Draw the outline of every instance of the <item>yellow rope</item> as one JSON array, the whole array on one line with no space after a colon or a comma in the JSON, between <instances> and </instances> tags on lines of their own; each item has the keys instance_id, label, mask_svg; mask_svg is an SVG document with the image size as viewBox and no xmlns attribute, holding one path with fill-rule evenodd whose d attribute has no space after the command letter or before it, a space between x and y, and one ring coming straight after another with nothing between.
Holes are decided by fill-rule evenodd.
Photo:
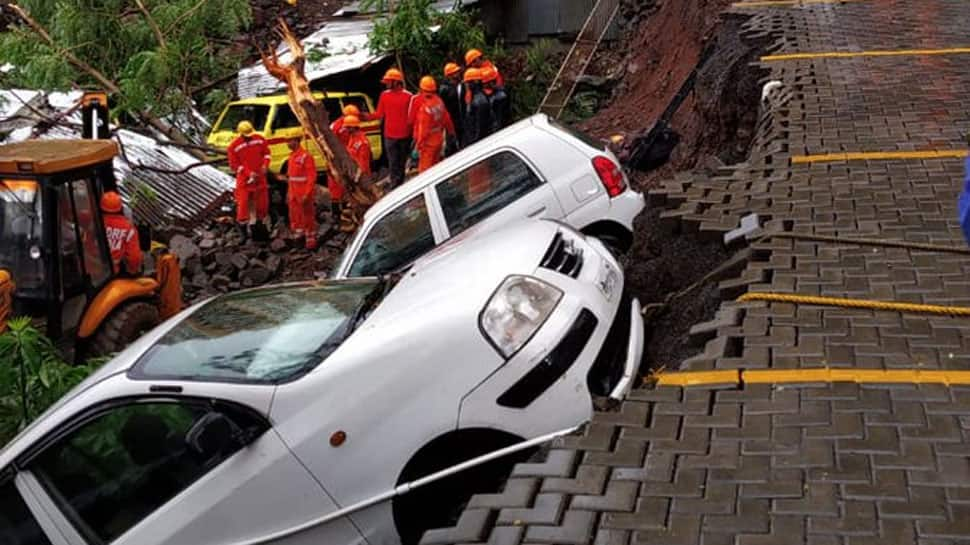
<instances>
[{"instance_id":1,"label":"yellow rope","mask_svg":"<svg viewBox=\"0 0 970 545\"><path fill-rule=\"evenodd\" d=\"M796 369L748 369L660 372L648 377L647 383L652 383L659 387L671 386L685 387L738 386L742 384L799 384L849 382L864 384L941 384L947 386L970 384L970 371L962 370L928 369L920 368L898 369L812 368L798 368Z\"/></svg>"},{"instance_id":2,"label":"yellow rope","mask_svg":"<svg viewBox=\"0 0 970 545\"><path fill-rule=\"evenodd\" d=\"M970 316L970 307L932 305L887 301L876 301L856 299L813 296L794 294L752 292L741 296L737 301L742 302L761 301L836 307L881 310L910 313L943 315L950 316Z\"/></svg>"}]
</instances>

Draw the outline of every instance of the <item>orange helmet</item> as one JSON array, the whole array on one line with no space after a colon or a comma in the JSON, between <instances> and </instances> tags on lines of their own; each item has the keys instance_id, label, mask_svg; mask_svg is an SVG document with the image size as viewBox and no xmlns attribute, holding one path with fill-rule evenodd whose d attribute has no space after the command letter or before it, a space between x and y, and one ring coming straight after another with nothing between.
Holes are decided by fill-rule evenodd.
<instances>
[{"instance_id":1,"label":"orange helmet","mask_svg":"<svg viewBox=\"0 0 970 545\"><path fill-rule=\"evenodd\" d=\"M464 78L464 82L477 81L482 81L482 70L475 68L470 68L465 71Z\"/></svg>"},{"instance_id":2,"label":"orange helmet","mask_svg":"<svg viewBox=\"0 0 970 545\"><path fill-rule=\"evenodd\" d=\"M462 68L457 64L453 62L450 62L445 65L444 70L444 76L449 77L460 72Z\"/></svg>"},{"instance_id":3,"label":"orange helmet","mask_svg":"<svg viewBox=\"0 0 970 545\"><path fill-rule=\"evenodd\" d=\"M432 76L425 76L420 80L420 84L419 86L422 91L430 93L433 93L437 91L437 84L435 80Z\"/></svg>"},{"instance_id":4,"label":"orange helmet","mask_svg":"<svg viewBox=\"0 0 970 545\"><path fill-rule=\"evenodd\" d=\"M348 115L344 117L344 128L358 128L362 125L359 117L354 115Z\"/></svg>"},{"instance_id":5,"label":"orange helmet","mask_svg":"<svg viewBox=\"0 0 970 545\"><path fill-rule=\"evenodd\" d=\"M106 213L121 213L123 205L121 197L117 192L110 191L103 194L100 203L101 210Z\"/></svg>"},{"instance_id":6,"label":"orange helmet","mask_svg":"<svg viewBox=\"0 0 970 545\"><path fill-rule=\"evenodd\" d=\"M342 112L344 116L360 116L360 112L358 107L352 104L349 104L343 107Z\"/></svg>"},{"instance_id":7,"label":"orange helmet","mask_svg":"<svg viewBox=\"0 0 970 545\"><path fill-rule=\"evenodd\" d=\"M483 82L490 82L494 81L498 79L498 72L493 66L487 66L481 69L481 77Z\"/></svg>"},{"instance_id":8,"label":"orange helmet","mask_svg":"<svg viewBox=\"0 0 970 545\"><path fill-rule=\"evenodd\" d=\"M470 66L474 62L479 59L483 57L483 53L477 49L472 49L465 53L465 62L466 66Z\"/></svg>"},{"instance_id":9,"label":"orange helmet","mask_svg":"<svg viewBox=\"0 0 970 545\"><path fill-rule=\"evenodd\" d=\"M386 83L391 81L402 82L404 81L404 77L402 72L396 68L391 68L387 71L382 79L382 83Z\"/></svg>"}]
</instances>

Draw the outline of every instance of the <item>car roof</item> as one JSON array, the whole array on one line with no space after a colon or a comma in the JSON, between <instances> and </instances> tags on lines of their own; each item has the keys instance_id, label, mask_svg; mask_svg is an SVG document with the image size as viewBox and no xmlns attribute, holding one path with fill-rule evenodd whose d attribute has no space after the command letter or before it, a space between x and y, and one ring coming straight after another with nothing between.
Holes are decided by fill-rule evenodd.
<instances>
[{"instance_id":1,"label":"car roof","mask_svg":"<svg viewBox=\"0 0 970 545\"><path fill-rule=\"evenodd\" d=\"M111 140L54 139L56 140L32 140L0 146L0 175L51 174L96 165L112 160L118 153L117 144Z\"/></svg>"},{"instance_id":2,"label":"car roof","mask_svg":"<svg viewBox=\"0 0 970 545\"><path fill-rule=\"evenodd\" d=\"M276 95L269 95L242 99L230 102L227 107L238 105L275 105L289 102L287 94L278 94ZM318 99L329 98L345 98L349 96L367 96L361 92L335 92L329 91L327 92L314 92L314 97Z\"/></svg>"},{"instance_id":3,"label":"car roof","mask_svg":"<svg viewBox=\"0 0 970 545\"><path fill-rule=\"evenodd\" d=\"M441 180L442 174L450 171L457 166L471 163L470 159L483 155L488 151L503 146L511 135L527 130L545 131L548 117L544 114L536 114L512 125L462 150L456 154L445 159L430 169L412 178L397 188L388 193L376 203L369 208L365 215L365 222L380 216L423 191L430 184Z\"/></svg>"}]
</instances>

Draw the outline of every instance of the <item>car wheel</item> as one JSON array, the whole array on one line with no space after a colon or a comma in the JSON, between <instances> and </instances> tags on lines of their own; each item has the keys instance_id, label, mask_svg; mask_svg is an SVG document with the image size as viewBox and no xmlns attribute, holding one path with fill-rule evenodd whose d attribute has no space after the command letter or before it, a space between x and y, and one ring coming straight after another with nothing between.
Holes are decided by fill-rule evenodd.
<instances>
[{"instance_id":1,"label":"car wheel","mask_svg":"<svg viewBox=\"0 0 970 545\"><path fill-rule=\"evenodd\" d=\"M155 327L160 321L157 307L145 301L134 301L123 305L112 312L105 320L91 340L89 354L93 356L107 356L121 351L145 333Z\"/></svg>"},{"instance_id":2,"label":"car wheel","mask_svg":"<svg viewBox=\"0 0 970 545\"><path fill-rule=\"evenodd\" d=\"M393 515L402 545L417 545L427 530L454 526L471 496L475 494L498 492L515 464L527 459L534 453L531 449L483 464L432 483L395 498L393 502ZM474 458L514 444L522 439L513 436L492 431L479 434L457 434L461 439L437 444L430 451L420 452L405 468L398 484L409 482Z\"/></svg>"}]
</instances>

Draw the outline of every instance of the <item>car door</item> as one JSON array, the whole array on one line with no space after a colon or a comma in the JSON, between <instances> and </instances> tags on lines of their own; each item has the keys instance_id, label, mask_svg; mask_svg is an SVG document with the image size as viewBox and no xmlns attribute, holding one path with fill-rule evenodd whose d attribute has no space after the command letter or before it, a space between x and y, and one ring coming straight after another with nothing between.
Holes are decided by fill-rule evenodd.
<instances>
[{"instance_id":1,"label":"car door","mask_svg":"<svg viewBox=\"0 0 970 545\"><path fill-rule=\"evenodd\" d=\"M61 539L50 522L39 509L30 507L29 503L32 498L24 495L15 482L15 472L9 468L4 471L0 471L0 543L7 545L59 545L67 542Z\"/></svg>"},{"instance_id":2,"label":"car door","mask_svg":"<svg viewBox=\"0 0 970 545\"><path fill-rule=\"evenodd\" d=\"M286 531L338 508L326 493L296 459L263 417L247 408L231 403L198 398L138 397L109 401L82 412L51 437L30 449L16 464L24 469L18 477L69 543L134 545L206 543L210 545L269 542L288 545L316 543L357 544L363 541L359 533L344 519L286 536Z\"/></svg>"},{"instance_id":3,"label":"car door","mask_svg":"<svg viewBox=\"0 0 970 545\"><path fill-rule=\"evenodd\" d=\"M498 227L507 221L525 218L545 218L562 219L563 209L552 189L526 160L516 152L507 149L501 150L450 176L434 186L434 197L446 224L448 239L477 224L488 221Z\"/></svg>"}]
</instances>

